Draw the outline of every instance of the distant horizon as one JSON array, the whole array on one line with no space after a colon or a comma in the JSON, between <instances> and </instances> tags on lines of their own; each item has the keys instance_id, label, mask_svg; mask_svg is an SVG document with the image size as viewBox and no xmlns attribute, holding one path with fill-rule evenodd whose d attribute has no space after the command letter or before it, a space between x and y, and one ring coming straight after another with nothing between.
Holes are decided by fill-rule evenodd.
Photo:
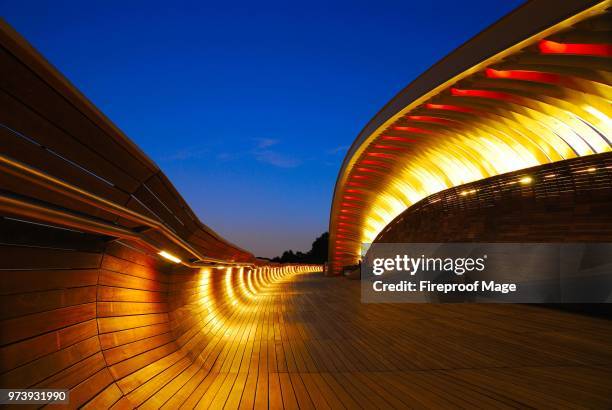
<instances>
[{"instance_id":1,"label":"distant horizon","mask_svg":"<svg viewBox=\"0 0 612 410\"><path fill-rule=\"evenodd\" d=\"M110 2L95 4L68 1L31 7L27 2L4 1L2 17L36 48L160 167L204 224L234 244L261 257L273 258L288 250L307 252L315 238L327 231L332 192L344 154L364 125L398 92L438 60L519 5L520 1L494 3L474 0L460 3L444 1L433 4L396 2L314 2L306 8L281 2L216 4L189 3L152 5L148 2Z\"/></svg>"}]
</instances>

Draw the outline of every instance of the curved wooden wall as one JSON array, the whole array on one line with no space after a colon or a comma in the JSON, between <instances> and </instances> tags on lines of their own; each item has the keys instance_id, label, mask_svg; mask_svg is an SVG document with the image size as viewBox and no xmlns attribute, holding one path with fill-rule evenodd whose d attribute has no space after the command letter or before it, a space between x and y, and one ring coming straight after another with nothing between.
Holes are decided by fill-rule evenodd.
<instances>
[{"instance_id":1,"label":"curved wooden wall","mask_svg":"<svg viewBox=\"0 0 612 410\"><path fill-rule=\"evenodd\" d=\"M202 224L159 168L60 74L5 23L0 20L0 128L0 153L7 159L27 166L115 204L126 208L157 222L204 254L218 259L236 261L254 261L253 255L229 243ZM33 198L44 203L126 228L139 230L140 226L133 221L62 194L45 185L37 185L5 170L0 175L0 189L22 198ZM164 247L188 261L193 257L168 242ZM158 243L166 242L158 232L140 229L145 236Z\"/></svg>"},{"instance_id":2,"label":"curved wooden wall","mask_svg":"<svg viewBox=\"0 0 612 410\"><path fill-rule=\"evenodd\" d=\"M0 388L70 388L70 407L105 408L160 407L208 403L203 391L195 390L205 374L241 364L233 358L253 347L253 341L245 343L245 329L252 329L266 311L266 291L286 275L321 267L270 265L225 240L201 223L159 168L62 76L6 24L0 21L0 214ZM187 266L172 264L156 255L163 249L179 257Z\"/></svg>"},{"instance_id":3,"label":"curved wooden wall","mask_svg":"<svg viewBox=\"0 0 612 410\"><path fill-rule=\"evenodd\" d=\"M51 227L36 227L37 231L26 231L28 223L4 219L2 232L28 232L27 237L40 240L27 243L4 236L0 252L0 303L2 315L0 323L0 388L70 388L70 407L106 408L113 406L131 408L143 405L154 409L166 403L173 409L189 397L197 402L202 396L192 393L204 376L222 366L234 365L232 360L225 360L226 355L236 353L245 329L245 323L235 322L237 312L262 309L260 292L287 274L319 268L300 266L286 266L251 268L177 268L139 250L118 242L103 243L100 238L68 231L55 233ZM68 249L77 240L81 249ZM45 245L44 237L54 239Z\"/></svg>"}]
</instances>

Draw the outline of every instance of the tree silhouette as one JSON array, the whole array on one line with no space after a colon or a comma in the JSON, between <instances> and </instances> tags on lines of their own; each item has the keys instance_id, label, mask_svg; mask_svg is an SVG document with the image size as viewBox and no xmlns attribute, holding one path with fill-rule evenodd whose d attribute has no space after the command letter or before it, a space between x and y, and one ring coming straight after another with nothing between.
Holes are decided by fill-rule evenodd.
<instances>
[{"instance_id":1,"label":"tree silhouette","mask_svg":"<svg viewBox=\"0 0 612 410\"><path fill-rule=\"evenodd\" d=\"M321 264L327 261L328 255L328 249L329 233L325 232L318 237L313 241L311 249L308 252L304 253L300 251L293 252L291 249L283 252L282 256L270 259L274 262L285 263L319 263Z\"/></svg>"}]
</instances>

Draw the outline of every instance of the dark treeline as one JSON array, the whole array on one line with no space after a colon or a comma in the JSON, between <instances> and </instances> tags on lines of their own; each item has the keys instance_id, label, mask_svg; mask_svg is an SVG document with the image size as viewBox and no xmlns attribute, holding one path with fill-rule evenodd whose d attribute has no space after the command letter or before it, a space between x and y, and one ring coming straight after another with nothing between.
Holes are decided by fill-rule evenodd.
<instances>
[{"instance_id":1,"label":"dark treeline","mask_svg":"<svg viewBox=\"0 0 612 410\"><path fill-rule=\"evenodd\" d=\"M312 244L312 248L308 252L304 253L300 251L294 252L290 250L283 252L282 256L271 259L273 262L286 263L316 263L321 264L327 261L328 255L328 245L329 233L325 232L320 236L316 238Z\"/></svg>"}]
</instances>

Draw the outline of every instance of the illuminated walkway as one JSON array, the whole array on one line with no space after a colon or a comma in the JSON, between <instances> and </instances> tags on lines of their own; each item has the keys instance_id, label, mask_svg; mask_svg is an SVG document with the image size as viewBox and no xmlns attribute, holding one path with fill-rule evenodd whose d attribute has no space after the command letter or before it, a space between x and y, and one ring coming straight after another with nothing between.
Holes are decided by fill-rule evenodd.
<instances>
[{"instance_id":1,"label":"illuminated walkway","mask_svg":"<svg viewBox=\"0 0 612 410\"><path fill-rule=\"evenodd\" d=\"M320 273L269 273L239 269L180 269L168 275L141 257L136 263L118 258L126 249L113 247L104 255L101 270L22 271L17 277L4 270L2 291L14 293L3 297L3 303L11 303L11 309L4 310L0 383L4 387L70 388L71 407L102 408L329 408L510 407L525 406L567 408L587 403L593 408L609 408L612 404L612 322L533 306L503 305L361 304L359 281L326 278Z\"/></svg>"},{"instance_id":2,"label":"illuminated walkway","mask_svg":"<svg viewBox=\"0 0 612 410\"><path fill-rule=\"evenodd\" d=\"M612 352L608 341L612 338L612 323L530 306L498 305L371 305L359 303L359 282L324 278L319 274L297 274L274 285L264 292L256 308L237 310L231 321L235 326L228 329L211 359L195 373L193 366L187 367L144 404L163 405L168 408L185 407L267 408L339 408L474 407L511 407L524 406L564 408L589 403L592 407L609 408L612 403Z\"/></svg>"}]
</instances>

